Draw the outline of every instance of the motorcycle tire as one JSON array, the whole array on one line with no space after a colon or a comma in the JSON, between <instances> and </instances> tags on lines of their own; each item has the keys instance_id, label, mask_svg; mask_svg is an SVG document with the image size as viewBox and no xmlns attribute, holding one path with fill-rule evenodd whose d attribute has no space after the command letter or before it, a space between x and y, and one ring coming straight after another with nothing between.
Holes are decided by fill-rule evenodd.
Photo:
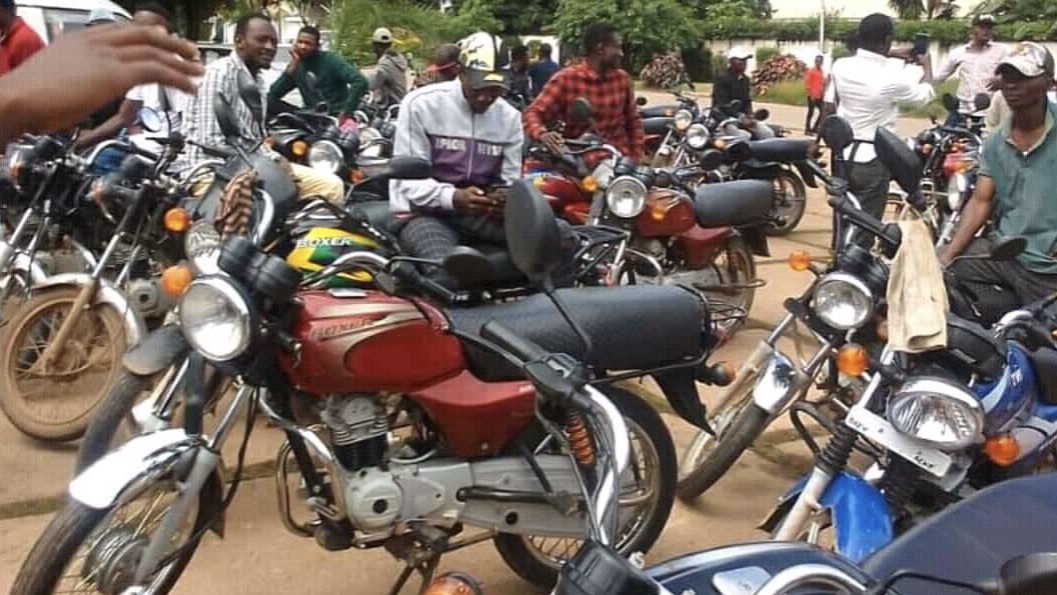
<instances>
[{"instance_id":1,"label":"motorcycle tire","mask_svg":"<svg viewBox=\"0 0 1057 595\"><path fill-rule=\"evenodd\" d=\"M677 488L677 496L684 501L692 501L703 494L725 475L741 456L765 430L770 420L770 414L753 403L751 396L754 383L745 383L745 394L732 402L731 407L737 407L730 422L722 430L712 423L718 434L714 437L702 431L698 432L680 464L680 471ZM696 453L707 446L710 441L715 441L714 450L703 459ZM710 423L719 417L713 414Z\"/></svg>"},{"instance_id":2,"label":"motorcycle tire","mask_svg":"<svg viewBox=\"0 0 1057 595\"><path fill-rule=\"evenodd\" d=\"M654 507L638 525L637 532L618 545L618 549L623 555L648 551L658 539L669 518L675 497L675 478L677 471L675 450L670 433L662 418L651 406L631 393L613 386L599 387L623 414L629 426L640 440L649 440L658 459L659 485ZM539 551L529 544L530 536L499 533L492 541L507 566L523 579L544 590L552 589L557 580L560 564L553 560L543 560ZM569 551L568 556L574 555L576 551ZM637 450L633 448L633 462Z\"/></svg>"},{"instance_id":3,"label":"motorcycle tire","mask_svg":"<svg viewBox=\"0 0 1057 595\"><path fill-rule=\"evenodd\" d=\"M29 299L7 322L0 339L0 406L14 426L23 433L37 440L48 442L66 442L80 438L84 433L94 413L105 397L122 367L120 361L127 347L127 339L121 314L114 308L106 304L94 304L82 312L77 323L82 331L89 316L94 317L108 336L97 349L109 350L111 360L97 391L85 390L87 377L82 373L60 372L61 380L36 380L50 385L43 389L54 395L52 400L72 401L72 397L81 396L82 406L74 408L74 413L61 416L48 416L34 407L17 378L20 366L41 353L29 353L23 346L31 333L38 332L37 326L46 314L64 307L68 311L80 291L79 287L64 286L41 291ZM60 359L69 364L68 358L80 355L87 361L77 365L94 366L91 341L75 331ZM74 352L75 347L80 349L80 354ZM53 333L57 326L48 329ZM63 313L58 320L66 318Z\"/></svg>"},{"instance_id":4,"label":"motorcycle tire","mask_svg":"<svg viewBox=\"0 0 1057 595\"><path fill-rule=\"evenodd\" d=\"M777 195L773 211L775 215L784 218L782 223L772 223L767 229L767 235L772 236L784 236L789 234L798 226L804 215L806 208L806 186L797 174L787 170L782 170L772 181L776 193L780 191L792 192L786 198L789 204L785 205L778 204Z\"/></svg>"},{"instance_id":5,"label":"motorcycle tire","mask_svg":"<svg viewBox=\"0 0 1057 595\"><path fill-rule=\"evenodd\" d=\"M122 425L126 423L139 397L151 387L154 376L141 376L135 374L123 368L110 391L93 416L81 440L75 465L75 477L101 458L111 450L115 439Z\"/></svg>"},{"instance_id":6,"label":"motorcycle tire","mask_svg":"<svg viewBox=\"0 0 1057 595\"><path fill-rule=\"evenodd\" d=\"M96 532L115 510L115 506L104 509L95 509L69 498L63 509L51 520L23 563L12 587L11 595L47 595L61 588L60 583L65 574L84 570L68 568L72 564L86 564L86 560L77 561L76 556L83 546L89 546ZM221 487L214 474L206 482L199 497L198 508L187 542L182 546L183 550L173 561L163 577L154 577L159 582L148 591L152 595L164 595L172 589L194 554L208 526L213 523L222 498ZM150 486L146 485L141 487L145 490Z\"/></svg>"}]
</instances>

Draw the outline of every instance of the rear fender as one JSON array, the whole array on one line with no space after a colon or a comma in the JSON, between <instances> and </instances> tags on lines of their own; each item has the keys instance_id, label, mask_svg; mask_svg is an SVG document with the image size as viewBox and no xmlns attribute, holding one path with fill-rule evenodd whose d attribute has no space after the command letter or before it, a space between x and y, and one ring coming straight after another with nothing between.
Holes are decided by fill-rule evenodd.
<instances>
[{"instance_id":1,"label":"rear fender","mask_svg":"<svg viewBox=\"0 0 1057 595\"><path fill-rule=\"evenodd\" d=\"M185 357L189 352L190 348L179 325L166 325L149 334L140 342L126 352L121 361L127 370L139 376L150 376L166 369Z\"/></svg>"},{"instance_id":2,"label":"rear fender","mask_svg":"<svg viewBox=\"0 0 1057 595\"><path fill-rule=\"evenodd\" d=\"M738 229L739 234L743 237L755 256L767 257L772 256L769 249L768 238L764 226L758 226L747 227Z\"/></svg>"},{"instance_id":3,"label":"rear fender","mask_svg":"<svg viewBox=\"0 0 1057 595\"><path fill-rule=\"evenodd\" d=\"M681 368L674 370L653 374L653 377L675 413L693 425L712 434L713 432L707 421L706 410L700 398L695 381L695 370L691 368Z\"/></svg>"},{"instance_id":4,"label":"rear fender","mask_svg":"<svg viewBox=\"0 0 1057 595\"><path fill-rule=\"evenodd\" d=\"M834 477L820 500L823 509L829 511L836 538L836 552L854 562L860 562L891 542L894 538L894 530L890 508L879 490L858 476L843 471ZM759 527L764 530L773 533L787 512L800 496L807 482L806 475L789 489L780 499L778 504Z\"/></svg>"},{"instance_id":5,"label":"rear fender","mask_svg":"<svg viewBox=\"0 0 1057 595\"><path fill-rule=\"evenodd\" d=\"M106 279L99 279L97 289L93 298L93 305L105 304L114 308L122 318L126 335L126 344L130 346L138 344L146 334L146 326L139 312L128 301L124 293ZM45 278L42 282L37 284L31 290L35 292L58 287L72 287L79 288L91 283L91 276L86 273L64 273Z\"/></svg>"},{"instance_id":6,"label":"rear fender","mask_svg":"<svg viewBox=\"0 0 1057 595\"><path fill-rule=\"evenodd\" d=\"M72 481L69 487L69 498L96 510L106 510L138 495L143 487L172 471L175 466L191 461L198 451L207 449L202 439L188 436L183 428L173 428L136 437L109 453L85 470ZM225 483L221 470L224 466L221 461L214 469L213 489L203 490L201 505L209 507L215 512L216 521L212 527L213 531L222 536L223 532L222 499L221 492Z\"/></svg>"}]
</instances>

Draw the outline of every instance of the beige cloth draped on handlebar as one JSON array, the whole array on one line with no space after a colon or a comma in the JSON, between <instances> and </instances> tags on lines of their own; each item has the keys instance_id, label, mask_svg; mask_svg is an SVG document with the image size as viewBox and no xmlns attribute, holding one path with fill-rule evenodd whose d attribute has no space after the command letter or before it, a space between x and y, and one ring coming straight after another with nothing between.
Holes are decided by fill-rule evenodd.
<instances>
[{"instance_id":1,"label":"beige cloth draped on handlebar","mask_svg":"<svg viewBox=\"0 0 1057 595\"><path fill-rule=\"evenodd\" d=\"M941 265L935 251L930 230L918 213L908 206L898 223L902 238L900 247L891 265L891 271L887 288L889 345L893 350L910 353L917 353L947 347L947 316L949 304Z\"/></svg>"}]
</instances>

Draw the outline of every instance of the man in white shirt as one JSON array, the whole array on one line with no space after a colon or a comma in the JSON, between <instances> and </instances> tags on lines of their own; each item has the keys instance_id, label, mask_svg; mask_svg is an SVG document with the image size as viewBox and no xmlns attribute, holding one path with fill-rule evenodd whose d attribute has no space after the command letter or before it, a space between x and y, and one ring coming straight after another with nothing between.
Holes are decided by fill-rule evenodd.
<instances>
[{"instance_id":1,"label":"man in white shirt","mask_svg":"<svg viewBox=\"0 0 1057 595\"><path fill-rule=\"evenodd\" d=\"M1008 47L992 42L995 20L992 15L976 15L972 21L971 39L968 44L952 49L943 65L936 74L935 82L944 81L957 73L959 80L957 95L960 106L959 111L963 114L975 113L974 98L981 93L992 95L996 87L998 80L994 73L999 64L1008 54Z\"/></svg>"},{"instance_id":2,"label":"man in white shirt","mask_svg":"<svg viewBox=\"0 0 1057 595\"><path fill-rule=\"evenodd\" d=\"M150 151L159 151L161 146L147 139L152 136L167 136L170 130L179 130L182 114L191 96L176 89L151 84L134 87L126 95L117 114L94 129L82 132L76 143L76 148L81 149L90 147L103 141L118 137L122 131L132 128L137 119L140 108L147 107L153 109L162 117L163 129L142 134L133 135L130 140L141 148ZM157 2L144 2L137 5L133 17L133 23L148 26L164 28L172 33L172 14Z\"/></svg>"},{"instance_id":3,"label":"man in white shirt","mask_svg":"<svg viewBox=\"0 0 1057 595\"><path fill-rule=\"evenodd\" d=\"M831 68L831 77L825 93L825 113L834 113L847 121L853 130L855 142L845 151L846 169L840 173L849 183L849 189L861 202L865 211L878 218L882 217L891 175L877 157L872 143L879 127L895 131L899 104L904 102L925 104L935 96L931 84L931 66L927 56L912 56L912 49L892 50L893 25L890 18L882 14L873 14L863 19L859 27L859 48L854 55L836 61ZM906 66L908 61L916 62L924 69L923 75Z\"/></svg>"}]
</instances>

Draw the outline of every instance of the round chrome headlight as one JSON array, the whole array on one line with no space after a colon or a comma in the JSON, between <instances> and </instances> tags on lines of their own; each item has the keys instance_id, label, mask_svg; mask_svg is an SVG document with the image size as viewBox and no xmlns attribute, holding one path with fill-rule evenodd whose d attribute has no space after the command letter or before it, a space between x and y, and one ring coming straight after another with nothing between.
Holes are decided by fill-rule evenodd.
<instances>
[{"instance_id":1,"label":"round chrome headlight","mask_svg":"<svg viewBox=\"0 0 1057 595\"><path fill-rule=\"evenodd\" d=\"M838 272L829 274L820 280L814 291L813 298L813 309L822 321L836 330L850 330L860 327L870 319L874 308L874 299L868 287L860 280L853 275Z\"/></svg>"},{"instance_id":2,"label":"round chrome headlight","mask_svg":"<svg viewBox=\"0 0 1057 595\"><path fill-rule=\"evenodd\" d=\"M182 296L179 305L179 319L183 333L192 347L206 358L216 362L230 361L246 352L251 342L251 313L249 305L242 293L225 278L213 276L194 280Z\"/></svg>"},{"instance_id":3,"label":"round chrome headlight","mask_svg":"<svg viewBox=\"0 0 1057 595\"><path fill-rule=\"evenodd\" d=\"M382 157L382 145L383 135L376 129L370 126L366 126L360 129L360 138L361 156L366 157Z\"/></svg>"},{"instance_id":4,"label":"round chrome headlight","mask_svg":"<svg viewBox=\"0 0 1057 595\"><path fill-rule=\"evenodd\" d=\"M691 125L693 121L693 117L690 111L681 109L676 112L676 113L673 119L675 129L681 132L687 130Z\"/></svg>"},{"instance_id":5,"label":"round chrome headlight","mask_svg":"<svg viewBox=\"0 0 1057 595\"><path fill-rule=\"evenodd\" d=\"M980 401L965 389L943 379L927 377L912 379L903 384L890 398L887 409L887 418L899 432L927 443L941 450L961 450L977 442L982 438L984 422L984 412Z\"/></svg>"},{"instance_id":6,"label":"round chrome headlight","mask_svg":"<svg viewBox=\"0 0 1057 595\"><path fill-rule=\"evenodd\" d=\"M340 169L344 162L342 151L335 142L323 140L313 144L308 154L308 163L312 168L329 173L337 173Z\"/></svg>"},{"instance_id":7,"label":"round chrome headlight","mask_svg":"<svg viewBox=\"0 0 1057 595\"><path fill-rule=\"evenodd\" d=\"M693 150L700 150L705 148L710 140L710 134L706 126L699 124L691 125L686 133L686 142Z\"/></svg>"},{"instance_id":8,"label":"round chrome headlight","mask_svg":"<svg viewBox=\"0 0 1057 595\"><path fill-rule=\"evenodd\" d=\"M609 185L606 191L606 200L609 211L620 218L631 218L640 214L644 210L647 192L646 185L634 177L626 176L620 176L613 180Z\"/></svg>"},{"instance_id":9,"label":"round chrome headlight","mask_svg":"<svg viewBox=\"0 0 1057 595\"><path fill-rule=\"evenodd\" d=\"M192 224L185 235L184 242L185 254L197 275L214 275L220 273L218 264L221 242L221 236L212 223L204 219L200 219Z\"/></svg>"}]
</instances>

